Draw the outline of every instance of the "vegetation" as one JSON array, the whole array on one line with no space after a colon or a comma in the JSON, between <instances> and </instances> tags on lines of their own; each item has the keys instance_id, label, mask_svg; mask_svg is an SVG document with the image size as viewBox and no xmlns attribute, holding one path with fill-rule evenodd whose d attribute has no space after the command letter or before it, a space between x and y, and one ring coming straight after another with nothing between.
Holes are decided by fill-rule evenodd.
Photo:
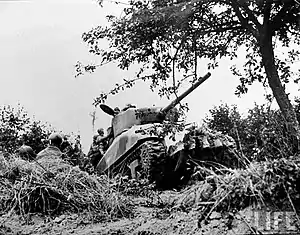
<instances>
[{"instance_id":1,"label":"vegetation","mask_svg":"<svg viewBox=\"0 0 300 235\"><path fill-rule=\"evenodd\" d=\"M256 104L254 108L248 110L248 114L244 118L239 112L236 106L228 106L227 104L223 104L210 110L210 114L206 117L205 121L208 126L213 129L232 136L235 140L241 152L251 159L268 159L285 157L288 158L294 154L294 146L289 143L291 143L286 124L279 110L272 110L269 105L265 104L260 106ZM300 121L299 107L299 103L296 103L295 108L298 121Z\"/></svg>"},{"instance_id":2,"label":"vegetation","mask_svg":"<svg viewBox=\"0 0 300 235\"><path fill-rule=\"evenodd\" d=\"M300 128L293 107L285 90L285 83L292 81L298 82L299 78L291 66L294 61L299 61L300 52L298 48L300 44L299 29L299 15L300 5L297 0L248 0L244 1L228 0L181 0L177 1L169 0L159 1L155 0L145 1L130 1L121 17L107 16L111 26L107 27L99 26L84 34L82 39L90 45L90 53L100 56L100 65L87 65L77 64L78 75L85 71L94 71L97 67L114 61L121 69L127 69L134 64L138 64L140 68L135 79L124 79L124 84L118 84L109 94L114 94L123 89L132 87L136 80L149 80L151 89L158 88L158 94L169 96L177 91L183 81L193 82L198 77L199 65L199 59L209 59L208 68L214 68L224 56L233 59L237 58L239 48L245 49L245 62L241 71L235 64L231 68L233 74L239 77L241 83L237 88L236 94L242 94L247 92L247 87L257 80L264 86L269 86L279 106L287 127L287 131L293 136L292 141L297 147L300 136ZM96 106L107 98L107 94L101 94L95 101ZM110 48L106 49L101 48L101 40L108 40Z\"/></svg>"},{"instance_id":3,"label":"vegetation","mask_svg":"<svg viewBox=\"0 0 300 235\"><path fill-rule=\"evenodd\" d=\"M243 165L233 164L232 158L227 158L228 164L221 162L213 164L199 152L186 148L188 163L194 162L195 167L187 185L173 192L177 197L172 203L163 201L160 197L164 192L157 191L146 181L131 180L119 175L113 179L90 172L83 171L84 167L77 159L84 157L80 146L80 136L77 136L73 146L66 144L66 158L51 157L29 162L12 153L22 144L30 145L37 152L46 146L44 141L50 133L50 128L38 121L31 120L22 107L3 106L0 111L0 150L9 153L9 157L0 154L0 210L5 220L13 211L24 217L37 214L53 216L69 213L87 213L101 222L123 217L128 218L135 214L133 199L139 203L152 202L147 204L168 211L169 208L187 212L194 208L199 229L213 211L224 211L230 215L253 204L265 205L270 204L280 209L300 212L300 162L297 142L299 142L300 100L296 99L293 107L283 85L293 79L293 71L289 64L299 58L300 51L291 49L290 45L300 45L298 34L300 3L296 0L247 0L243 1L223 0L158 0L140 1L130 1L121 18L108 16L111 26L107 28L98 27L83 35L83 39L90 45L90 52L101 56L101 65L115 61L121 69L127 69L133 64L137 63L141 66L136 78L128 80L124 79L124 84L118 85L109 93L114 94L123 89L132 87L137 80L150 81L151 90L158 89L158 95L169 97L176 94L183 82L195 82L198 76L200 59L210 59L209 68L214 68L222 57L237 58L237 48L247 46L246 59L242 73L234 65L231 71L240 78L241 83L237 88L237 94L247 93L247 86L257 81L271 88L280 110L273 110L267 105L257 105L244 116L240 114L237 107L224 104L213 108L205 121L208 127L233 137L243 160ZM183 123L169 122L164 127L161 135L165 136L172 132L171 138L175 137L176 132L186 127ZM207 137L204 133L190 128L191 137L183 140L186 146L201 143L194 140L194 133ZM78 63L77 68L78 73L95 70L95 65L84 66ZM107 38L111 45L108 50L100 49L99 41ZM276 47L286 47L287 53L285 58L275 53ZM105 101L108 93L96 98L95 105ZM148 222L148 217L138 219L140 224ZM154 127L146 130L157 135L157 131ZM184 159L184 152L180 152L180 161ZM218 138L218 133L213 132L212 137ZM146 214L148 210L143 210L142 215ZM0 230L4 223L1 219ZM141 230L138 234L147 234ZM192 157L199 157L198 162ZM114 234L123 232L116 230ZM184 224L178 218L178 223ZM178 160L176 167L181 164Z\"/></svg>"},{"instance_id":4,"label":"vegetation","mask_svg":"<svg viewBox=\"0 0 300 235\"><path fill-rule=\"evenodd\" d=\"M0 145L3 151L10 153L14 153L22 144L30 145L37 153L47 146L47 139L50 134L54 129L49 125L36 120L32 119L21 105L14 107L9 105L5 105L0 108Z\"/></svg>"},{"instance_id":5,"label":"vegetation","mask_svg":"<svg viewBox=\"0 0 300 235\"><path fill-rule=\"evenodd\" d=\"M273 160L269 160L258 163L251 163L244 169L235 169L225 168L221 169L223 173L221 174L216 170L200 167L198 171L205 171L207 176L205 180L201 181L197 181L192 185L184 190L181 195L174 203L179 207L185 210L204 204L206 208L208 217L213 210L231 212L238 211L251 205L256 205L261 207L271 205L282 210L291 211L295 210L299 211L300 207L299 201L300 193L300 163L297 156L288 159L284 158Z\"/></svg>"},{"instance_id":6,"label":"vegetation","mask_svg":"<svg viewBox=\"0 0 300 235\"><path fill-rule=\"evenodd\" d=\"M286 139L285 130L282 126L283 120L277 110L270 110L267 105L256 106L244 117L240 114L236 106L230 106L223 104L213 108L206 120L208 126L223 133L232 135L243 153L242 157L246 159L242 167L237 168L223 164L201 164L201 161L194 161L197 165L188 183L176 191L162 192L155 190L154 186L145 181L132 180L120 175L112 179L82 171L79 166L67 160L50 158L29 162L21 159L17 156L11 154L9 158L0 157L0 176L2 180L0 187L0 208L5 218L14 211L23 218L30 218L31 215L58 216L70 213L79 213L88 217L88 223L110 221L122 218L134 218L137 208L142 202L147 208L152 207L170 214L174 211L182 211L187 212L196 209L202 213L197 215L198 224L205 224L213 211L233 214L251 205L267 206L271 205L280 210L298 212L300 207L299 201L300 195L300 168L299 155L292 153ZM297 101L294 110L299 110ZM200 160L202 156L197 156ZM247 159L252 159L251 163Z\"/></svg>"},{"instance_id":7,"label":"vegetation","mask_svg":"<svg viewBox=\"0 0 300 235\"><path fill-rule=\"evenodd\" d=\"M10 172L0 185L1 194L0 201L0 207L3 214L13 209L23 216L33 213L40 213L44 215L59 215L68 212L90 212L92 216L96 217L100 220L110 220L125 215L129 215L130 205L129 201L109 186L107 178L89 174L75 167L60 159L51 158L42 159L31 163L15 157L8 161L5 167L0 169L0 173ZM11 169L18 169L13 175Z\"/></svg>"}]
</instances>

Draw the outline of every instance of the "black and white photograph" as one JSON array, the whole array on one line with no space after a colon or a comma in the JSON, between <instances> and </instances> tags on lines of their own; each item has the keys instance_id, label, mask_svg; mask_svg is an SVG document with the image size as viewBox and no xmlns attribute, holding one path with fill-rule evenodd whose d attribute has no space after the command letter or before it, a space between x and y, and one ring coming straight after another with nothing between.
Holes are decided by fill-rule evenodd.
<instances>
[{"instance_id":1,"label":"black and white photograph","mask_svg":"<svg viewBox=\"0 0 300 235\"><path fill-rule=\"evenodd\" d=\"M132 235L300 235L300 0L0 0L0 235Z\"/></svg>"}]
</instances>

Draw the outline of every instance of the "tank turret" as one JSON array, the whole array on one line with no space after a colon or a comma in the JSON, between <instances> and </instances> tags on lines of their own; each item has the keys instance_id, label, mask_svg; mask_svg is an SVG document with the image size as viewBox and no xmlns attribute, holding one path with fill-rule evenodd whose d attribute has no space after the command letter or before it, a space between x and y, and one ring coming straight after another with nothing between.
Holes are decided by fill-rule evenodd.
<instances>
[{"instance_id":1,"label":"tank turret","mask_svg":"<svg viewBox=\"0 0 300 235\"><path fill-rule=\"evenodd\" d=\"M130 107L124 111L122 111L117 114L111 108L104 104L101 104L100 107L103 111L113 116L112 123L113 132L115 137L119 135L119 134L135 125L141 125L153 123L162 123L166 118L168 113L182 100L198 87L206 80L212 75L208 72L204 77L200 77L196 83L195 83L187 90L175 99L168 105L163 108L159 107L152 107L140 108Z\"/></svg>"}]
</instances>

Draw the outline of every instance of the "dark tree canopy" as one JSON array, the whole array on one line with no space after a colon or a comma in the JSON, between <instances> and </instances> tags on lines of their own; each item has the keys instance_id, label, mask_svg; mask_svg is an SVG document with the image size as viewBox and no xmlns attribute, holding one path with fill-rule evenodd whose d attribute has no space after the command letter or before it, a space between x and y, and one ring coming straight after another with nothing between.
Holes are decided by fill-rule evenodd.
<instances>
[{"instance_id":1,"label":"dark tree canopy","mask_svg":"<svg viewBox=\"0 0 300 235\"><path fill-rule=\"evenodd\" d=\"M110 23L109 27L97 27L88 32L83 34L83 40L89 44L91 53L101 56L101 65L114 61L122 69L127 69L134 64L140 64L140 69L136 78L129 80L124 80L124 85L117 85L112 93L133 85L136 79L151 80L151 88L158 87L160 95L171 95L179 87L181 82L186 81L192 82L197 78L200 59L209 59L208 69L214 68L223 57L237 58L239 47L246 48L246 57L243 68L231 67L233 73L239 77L241 83L237 88L237 94L247 93L247 87L255 81L259 81L265 86L269 86L293 135L300 137L299 125L294 111L288 96L285 91L284 83L292 81L298 82L300 75L291 70L291 63L299 61L300 51L300 1L294 0L155 0L130 1L129 5L124 9L124 13L121 17L107 16ZM109 49L101 48L101 39L109 40ZM95 101L96 105L107 98L107 94L102 94ZM91 65L80 67L86 71L93 71L97 66ZM275 53L278 48L286 53ZM78 63L78 73L82 72Z\"/></svg>"},{"instance_id":2,"label":"dark tree canopy","mask_svg":"<svg viewBox=\"0 0 300 235\"><path fill-rule=\"evenodd\" d=\"M5 105L0 107L0 151L4 151L10 153L14 152L23 144L28 145L33 148L35 152L38 152L47 146L45 141L54 129L49 125L40 121L32 119L21 105L14 107L9 105Z\"/></svg>"}]
</instances>

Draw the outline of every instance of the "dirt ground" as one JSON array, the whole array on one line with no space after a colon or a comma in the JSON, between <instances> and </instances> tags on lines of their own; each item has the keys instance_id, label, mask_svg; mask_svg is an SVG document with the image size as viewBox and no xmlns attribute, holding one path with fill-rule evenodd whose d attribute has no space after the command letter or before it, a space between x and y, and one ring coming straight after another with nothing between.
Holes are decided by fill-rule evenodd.
<instances>
[{"instance_id":1,"label":"dirt ground","mask_svg":"<svg viewBox=\"0 0 300 235\"><path fill-rule=\"evenodd\" d=\"M180 192L168 191L157 194L157 198L151 198L131 196L131 199L134 205L134 209L130 218L123 218L113 221L93 221L88 214L67 214L52 218L38 215L32 215L30 219L26 220L15 214L14 212L9 215L2 215L0 222L0 234L15 235L27 235L31 234L52 235L78 234L79 235L89 234L118 235L129 234L138 235L175 234L183 235L194 234L204 235L241 234L269 234L272 232L276 234L299 234L296 230L288 231L286 229L281 231L275 230L258 231L253 224L253 207L248 207L241 211L233 213L223 212L213 212L208 215L204 216L205 203L189 206L184 209L179 207L176 201ZM157 199L159 197L160 204Z\"/></svg>"}]
</instances>

